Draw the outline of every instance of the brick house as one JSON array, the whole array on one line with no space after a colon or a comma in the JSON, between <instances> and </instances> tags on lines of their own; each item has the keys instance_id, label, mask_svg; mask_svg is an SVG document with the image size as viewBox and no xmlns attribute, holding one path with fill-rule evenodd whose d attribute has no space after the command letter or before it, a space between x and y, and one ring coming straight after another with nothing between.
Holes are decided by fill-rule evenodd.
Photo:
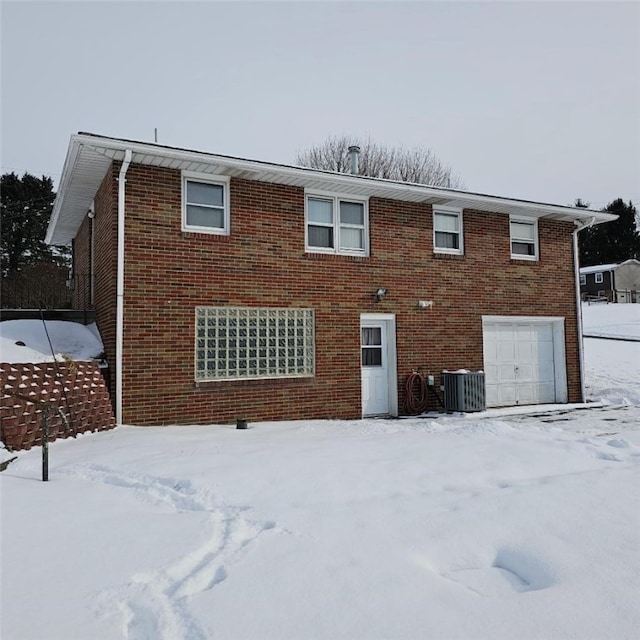
<instances>
[{"instance_id":1,"label":"brick house","mask_svg":"<svg viewBox=\"0 0 640 640\"><path fill-rule=\"evenodd\" d=\"M485 370L488 406L580 401L583 397L575 242L580 225L616 219L611 214L420 185L293 167L81 133L71 139L46 241L54 244L73 242L73 267L76 274L89 274L90 290L75 299L76 307L94 306L109 363L118 422L134 424L217 423L238 419L360 418L364 415L405 414L405 378L416 369L434 377L437 390L442 370Z\"/></svg>"}]
</instances>

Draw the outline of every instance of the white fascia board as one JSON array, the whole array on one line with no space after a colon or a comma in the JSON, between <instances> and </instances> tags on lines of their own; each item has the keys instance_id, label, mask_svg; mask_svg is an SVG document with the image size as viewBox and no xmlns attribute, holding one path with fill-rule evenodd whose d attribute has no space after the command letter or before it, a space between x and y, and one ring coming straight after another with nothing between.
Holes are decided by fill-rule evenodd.
<instances>
[{"instance_id":1,"label":"white fascia board","mask_svg":"<svg viewBox=\"0 0 640 640\"><path fill-rule=\"evenodd\" d=\"M585 267L580 268L580 274L590 274L600 272L611 271L615 270L620 266L616 263L611 263L613 264L596 265Z\"/></svg>"},{"instance_id":2,"label":"white fascia board","mask_svg":"<svg viewBox=\"0 0 640 640\"><path fill-rule=\"evenodd\" d=\"M413 193L433 198L442 198L452 200L458 198L489 208L492 203L530 210L532 217L543 217L547 215L565 215L577 220L586 221L594 217L599 222L607 222L617 219L617 215L594 210L507 198L452 189L438 188L412 183L404 183L386 179L352 175L245 159L221 156L200 151L195 151L159 146L154 144L99 137L86 134L76 134L73 139L98 149L110 149L122 152L123 157L126 149L131 149L134 155L133 163L137 154L167 158L185 161L222 165L244 171L252 171L258 173L271 172L286 176L301 178L309 177L337 184L367 186L372 188L388 190L390 199L394 194Z\"/></svg>"},{"instance_id":3,"label":"white fascia board","mask_svg":"<svg viewBox=\"0 0 640 640\"><path fill-rule=\"evenodd\" d=\"M70 144L66 155L60 182L54 203L50 220L45 237L45 244L51 244L52 237L59 218L63 200L69 183L72 177L73 171L80 147L80 145L74 140L75 136L72 136Z\"/></svg>"},{"instance_id":4,"label":"white fascia board","mask_svg":"<svg viewBox=\"0 0 640 640\"><path fill-rule=\"evenodd\" d=\"M538 218L550 216L560 216L565 219L586 222L593 218L596 224L618 219L616 215L592 210L513 199L452 189L431 187L413 183L404 183L385 179L351 175L212 154L200 151L195 151L162 146L156 144L105 137L84 133L79 133L72 136L64 166L59 188L46 238L50 242L58 222L67 188L72 178L78 153L82 146L87 146L96 152L119 161L123 160L126 149L130 149L133 155L132 163L141 163L144 157L164 158L184 162L215 165L246 172L265 175L270 173L274 182L277 176L294 178L300 181L311 180L327 183L327 190L340 191L341 187L354 187L369 189L380 197L411 201L430 200L444 200L453 203L457 200L464 201L464 208L472 208L476 205L479 210L491 211L493 206L517 209L518 214Z\"/></svg>"}]
</instances>

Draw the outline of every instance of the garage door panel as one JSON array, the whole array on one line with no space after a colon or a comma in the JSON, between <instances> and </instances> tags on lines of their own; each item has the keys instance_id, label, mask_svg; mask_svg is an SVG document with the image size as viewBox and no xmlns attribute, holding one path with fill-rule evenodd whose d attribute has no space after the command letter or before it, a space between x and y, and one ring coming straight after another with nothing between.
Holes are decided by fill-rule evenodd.
<instances>
[{"instance_id":1,"label":"garage door panel","mask_svg":"<svg viewBox=\"0 0 640 640\"><path fill-rule=\"evenodd\" d=\"M516 404L515 386L511 385L503 385L497 385L497 405L512 405Z\"/></svg>"},{"instance_id":2,"label":"garage door panel","mask_svg":"<svg viewBox=\"0 0 640 640\"><path fill-rule=\"evenodd\" d=\"M516 380L515 372L514 368L512 364L505 364L498 367L498 372L497 381L502 382L512 382Z\"/></svg>"},{"instance_id":3,"label":"garage door panel","mask_svg":"<svg viewBox=\"0 0 640 640\"><path fill-rule=\"evenodd\" d=\"M552 343L553 341L553 328L551 324L542 324L537 326L537 334L538 340L542 341L546 341Z\"/></svg>"},{"instance_id":4,"label":"garage door panel","mask_svg":"<svg viewBox=\"0 0 640 640\"><path fill-rule=\"evenodd\" d=\"M532 383L521 383L518 387L518 404L532 404L536 402L537 390L537 385Z\"/></svg>"},{"instance_id":5,"label":"garage door panel","mask_svg":"<svg viewBox=\"0 0 640 640\"><path fill-rule=\"evenodd\" d=\"M538 402L543 403L550 403L555 401L555 382L547 382L549 383L539 384L538 387Z\"/></svg>"},{"instance_id":6,"label":"garage door panel","mask_svg":"<svg viewBox=\"0 0 640 640\"><path fill-rule=\"evenodd\" d=\"M533 364L520 361L520 365L517 365L516 378L519 383L525 383L531 381L537 380L537 371Z\"/></svg>"},{"instance_id":7,"label":"garage door panel","mask_svg":"<svg viewBox=\"0 0 640 640\"><path fill-rule=\"evenodd\" d=\"M497 345L497 362L512 362L515 356L515 346L513 342L499 342Z\"/></svg>"},{"instance_id":8,"label":"garage door panel","mask_svg":"<svg viewBox=\"0 0 640 640\"><path fill-rule=\"evenodd\" d=\"M543 342L538 345L538 350L539 360L553 363L554 357L554 347L552 342Z\"/></svg>"},{"instance_id":9,"label":"garage door panel","mask_svg":"<svg viewBox=\"0 0 640 640\"><path fill-rule=\"evenodd\" d=\"M526 361L531 360L534 354L534 350L533 345L529 342L524 342L520 341L515 343L515 347L514 349L516 362L522 361Z\"/></svg>"},{"instance_id":10,"label":"garage door panel","mask_svg":"<svg viewBox=\"0 0 640 640\"><path fill-rule=\"evenodd\" d=\"M487 322L483 325L484 337L485 380L486 384L488 406L545 403L556 402L556 382L555 359L558 353L554 344L554 326L552 321L526 321L510 322L505 316L505 322ZM559 367L565 364L561 360Z\"/></svg>"}]
</instances>

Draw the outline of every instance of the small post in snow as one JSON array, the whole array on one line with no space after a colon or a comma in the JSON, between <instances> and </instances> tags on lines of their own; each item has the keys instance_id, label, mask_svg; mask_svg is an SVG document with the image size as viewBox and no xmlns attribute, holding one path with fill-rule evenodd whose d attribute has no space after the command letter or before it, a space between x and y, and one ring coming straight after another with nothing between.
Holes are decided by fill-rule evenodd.
<instances>
[{"instance_id":1,"label":"small post in snow","mask_svg":"<svg viewBox=\"0 0 640 640\"><path fill-rule=\"evenodd\" d=\"M48 481L48 449L49 427L48 421L49 407L48 403L43 403L42 439L42 481L44 482Z\"/></svg>"}]
</instances>

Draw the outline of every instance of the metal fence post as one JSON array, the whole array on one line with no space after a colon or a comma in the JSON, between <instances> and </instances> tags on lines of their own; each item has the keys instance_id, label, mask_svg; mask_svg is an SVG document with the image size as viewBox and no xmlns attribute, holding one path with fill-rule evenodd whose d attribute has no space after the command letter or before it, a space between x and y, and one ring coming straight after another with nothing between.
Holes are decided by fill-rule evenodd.
<instances>
[{"instance_id":1,"label":"metal fence post","mask_svg":"<svg viewBox=\"0 0 640 640\"><path fill-rule=\"evenodd\" d=\"M48 449L49 427L48 421L49 405L43 402L43 411L42 434L42 481L44 482L48 481Z\"/></svg>"}]
</instances>

